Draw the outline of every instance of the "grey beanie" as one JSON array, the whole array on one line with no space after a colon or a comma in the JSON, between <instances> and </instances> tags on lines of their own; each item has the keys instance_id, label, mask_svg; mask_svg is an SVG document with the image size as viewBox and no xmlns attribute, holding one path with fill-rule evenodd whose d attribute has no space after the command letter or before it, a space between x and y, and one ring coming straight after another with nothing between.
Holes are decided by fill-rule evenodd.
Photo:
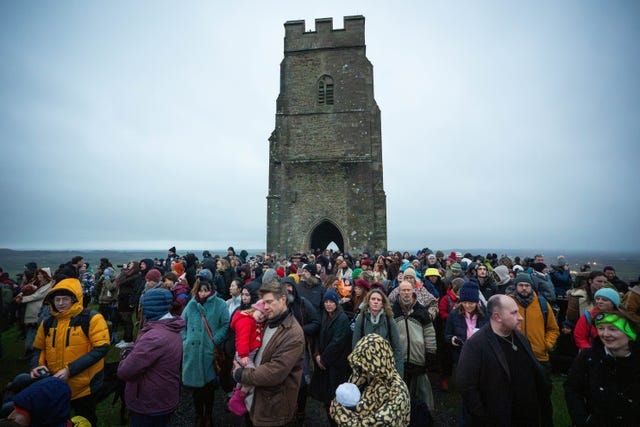
<instances>
[{"instance_id":1,"label":"grey beanie","mask_svg":"<svg viewBox=\"0 0 640 427\"><path fill-rule=\"evenodd\" d=\"M262 282L262 283L266 284L275 279L279 281L279 277L276 272L273 268L269 268L263 273Z\"/></svg>"}]
</instances>

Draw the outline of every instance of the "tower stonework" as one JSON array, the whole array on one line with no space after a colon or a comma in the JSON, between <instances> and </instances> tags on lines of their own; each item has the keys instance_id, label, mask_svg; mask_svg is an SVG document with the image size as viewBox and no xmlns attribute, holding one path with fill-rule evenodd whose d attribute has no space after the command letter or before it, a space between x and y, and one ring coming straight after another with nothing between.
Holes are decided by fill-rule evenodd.
<instances>
[{"instance_id":1,"label":"tower stonework","mask_svg":"<svg viewBox=\"0 0 640 427\"><path fill-rule=\"evenodd\" d=\"M285 23L284 58L281 63L280 92L277 100L275 129L269 139L269 180L267 234L267 250L285 255L311 249L324 249L333 241L341 250L357 253L368 249L371 253L387 249L386 212L386 198L383 183L380 110L374 98L372 65L366 57L365 34L365 18L361 16L344 17L344 29L333 29L332 18L315 19L315 31L305 31L305 21L289 21Z\"/></svg>"}]
</instances>

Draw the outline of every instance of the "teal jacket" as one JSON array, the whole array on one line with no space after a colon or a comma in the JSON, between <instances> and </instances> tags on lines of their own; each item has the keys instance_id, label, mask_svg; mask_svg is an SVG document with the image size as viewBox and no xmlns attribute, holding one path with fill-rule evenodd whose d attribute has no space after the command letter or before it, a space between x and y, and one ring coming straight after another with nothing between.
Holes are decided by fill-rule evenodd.
<instances>
[{"instance_id":1,"label":"teal jacket","mask_svg":"<svg viewBox=\"0 0 640 427\"><path fill-rule=\"evenodd\" d=\"M229 315L226 303L215 294L207 299L204 304L198 303L195 298L190 300L182 313L182 317L185 321L186 325L182 332L183 350L182 383L190 387L201 387L217 379L214 363L214 345L222 345L226 339L229 326ZM213 343L202 319L201 313L205 316L213 337Z\"/></svg>"}]
</instances>

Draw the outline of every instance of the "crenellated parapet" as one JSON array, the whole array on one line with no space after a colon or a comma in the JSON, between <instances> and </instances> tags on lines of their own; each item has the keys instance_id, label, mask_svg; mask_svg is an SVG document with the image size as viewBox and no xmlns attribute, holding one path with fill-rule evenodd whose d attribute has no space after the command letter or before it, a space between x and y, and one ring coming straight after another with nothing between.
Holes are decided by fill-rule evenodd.
<instances>
[{"instance_id":1,"label":"crenellated parapet","mask_svg":"<svg viewBox=\"0 0 640 427\"><path fill-rule=\"evenodd\" d=\"M333 29L333 18L323 18L315 20L315 31L305 31L305 20L288 21L284 24L285 28L285 38L284 49L285 53L310 50L352 47L365 47L365 18L361 15L344 17L344 29Z\"/></svg>"}]
</instances>

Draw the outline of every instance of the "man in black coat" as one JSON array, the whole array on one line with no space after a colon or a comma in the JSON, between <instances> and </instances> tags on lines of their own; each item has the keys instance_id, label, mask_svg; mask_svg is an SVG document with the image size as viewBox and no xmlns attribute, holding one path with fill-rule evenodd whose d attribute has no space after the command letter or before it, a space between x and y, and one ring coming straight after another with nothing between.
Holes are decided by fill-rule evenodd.
<instances>
[{"instance_id":1,"label":"man in black coat","mask_svg":"<svg viewBox=\"0 0 640 427\"><path fill-rule=\"evenodd\" d=\"M305 348L303 370L303 377L299 391L298 398L298 405L296 417L300 424L303 419L304 421L307 396L307 386L310 382L311 376L310 366L312 366L312 356L310 351L320 330L321 322L320 314L314 305L307 299L299 295L295 280L290 275L283 280L288 292L288 299L287 303L288 307L302 328L305 340Z\"/></svg>"},{"instance_id":2,"label":"man in black coat","mask_svg":"<svg viewBox=\"0 0 640 427\"><path fill-rule=\"evenodd\" d=\"M456 378L458 386L463 398L463 426L527 426L536 427L553 425L550 397L550 383L536 359L525 336L519 332L519 325L522 320L515 300L503 295L495 295L488 300L487 310L490 316L490 323L484 326L466 341L460 356Z\"/></svg>"},{"instance_id":3,"label":"man in black coat","mask_svg":"<svg viewBox=\"0 0 640 427\"><path fill-rule=\"evenodd\" d=\"M81 256L74 256L71 260L64 265L61 270L57 273L55 278L57 282L66 278L79 278L79 269L83 266L84 262L84 258Z\"/></svg>"}]
</instances>

